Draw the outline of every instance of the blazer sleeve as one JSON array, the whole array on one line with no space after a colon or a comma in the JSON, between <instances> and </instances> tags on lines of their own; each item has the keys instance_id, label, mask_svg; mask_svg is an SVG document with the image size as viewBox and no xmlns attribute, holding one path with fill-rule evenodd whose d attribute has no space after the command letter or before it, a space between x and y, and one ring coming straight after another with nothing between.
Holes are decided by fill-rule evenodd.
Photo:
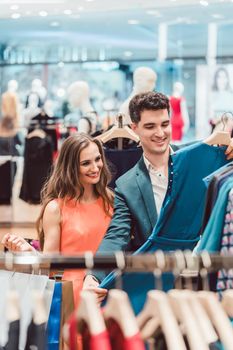
<instances>
[{"instance_id":1,"label":"blazer sleeve","mask_svg":"<svg viewBox=\"0 0 233 350\"><path fill-rule=\"evenodd\" d=\"M97 254L111 254L117 251L124 251L126 248L130 240L131 229L132 221L130 211L127 204L125 199L118 186L117 185L115 189L114 210L114 214L109 227L98 249ZM92 270L91 274L93 275L101 282L111 270L99 271L101 270Z\"/></svg>"},{"instance_id":2,"label":"blazer sleeve","mask_svg":"<svg viewBox=\"0 0 233 350\"><path fill-rule=\"evenodd\" d=\"M131 214L128 206L126 200L120 190L118 186L115 188L114 209L114 213L108 229L102 242L100 245L97 253L102 253L100 254L106 253L110 254L116 251L125 250L130 240L132 220Z\"/></svg>"}]
</instances>

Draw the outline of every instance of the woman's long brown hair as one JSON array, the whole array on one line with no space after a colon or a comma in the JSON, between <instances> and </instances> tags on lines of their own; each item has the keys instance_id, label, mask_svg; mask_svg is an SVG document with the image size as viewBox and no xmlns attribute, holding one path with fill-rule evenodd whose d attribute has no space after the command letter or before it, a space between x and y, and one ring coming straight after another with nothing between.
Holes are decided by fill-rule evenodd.
<instances>
[{"instance_id":1,"label":"woman's long brown hair","mask_svg":"<svg viewBox=\"0 0 233 350\"><path fill-rule=\"evenodd\" d=\"M45 208L51 200L60 198L69 200L73 199L80 200L84 193L84 188L79 179L79 164L81 151L87 147L92 143L96 144L99 150L103 162L103 166L100 177L100 181L94 185L94 190L96 195L102 197L104 206L105 214L111 217L111 213L110 209L113 205L113 193L107 186L111 178L111 174L107 165L103 149L100 141L92 138L88 135L83 133L75 133L67 138L62 145L59 155L56 161L50 177L49 177L42 190L41 195L42 208L38 219L36 223L37 229L39 236L40 244L42 251L44 244L44 235L42 222Z\"/></svg>"}]
</instances>

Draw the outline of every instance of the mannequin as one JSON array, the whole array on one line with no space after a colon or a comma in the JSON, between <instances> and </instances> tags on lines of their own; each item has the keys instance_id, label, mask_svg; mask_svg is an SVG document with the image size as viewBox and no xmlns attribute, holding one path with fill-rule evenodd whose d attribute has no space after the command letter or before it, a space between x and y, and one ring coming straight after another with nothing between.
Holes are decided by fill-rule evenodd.
<instances>
[{"instance_id":1,"label":"mannequin","mask_svg":"<svg viewBox=\"0 0 233 350\"><path fill-rule=\"evenodd\" d=\"M95 110L91 104L89 96L90 92L88 83L84 81L76 81L69 86L67 90L67 95L68 101L72 109L72 112L65 116L65 122L72 126L77 126L79 132L84 132L90 134L96 131L97 118Z\"/></svg>"},{"instance_id":2,"label":"mannequin","mask_svg":"<svg viewBox=\"0 0 233 350\"><path fill-rule=\"evenodd\" d=\"M38 107L42 107L46 99L47 91L45 87L43 85L41 80L37 78L33 80L31 84L31 91L30 91L26 101L26 108L30 106L30 102L29 100L32 94L33 96L34 94L33 103Z\"/></svg>"},{"instance_id":3,"label":"mannequin","mask_svg":"<svg viewBox=\"0 0 233 350\"><path fill-rule=\"evenodd\" d=\"M18 87L18 82L15 80L11 80L8 82L8 86L7 91L2 94L2 106L1 110L2 114L2 117L11 117L14 121L14 123L17 127L19 120L19 111L20 107L19 98L17 93Z\"/></svg>"},{"instance_id":4,"label":"mannequin","mask_svg":"<svg viewBox=\"0 0 233 350\"><path fill-rule=\"evenodd\" d=\"M129 97L124 101L119 110L119 113L121 113L125 115L124 122L124 124L131 124L131 120L130 119L128 105L129 107L129 102L135 94L152 91L155 87L156 82L157 78L157 73L156 75L155 71L150 68L141 66L143 67L139 67L134 71L133 76L133 89Z\"/></svg>"},{"instance_id":5,"label":"mannequin","mask_svg":"<svg viewBox=\"0 0 233 350\"><path fill-rule=\"evenodd\" d=\"M41 80L36 78L32 81L31 85L31 89L27 97L25 107L26 105L26 107L23 112L24 120L24 126L28 127L32 118L39 114L41 111L41 109L44 105L46 99L47 91L45 87L43 85Z\"/></svg>"},{"instance_id":6,"label":"mannequin","mask_svg":"<svg viewBox=\"0 0 233 350\"><path fill-rule=\"evenodd\" d=\"M173 85L173 90L172 95L170 98L171 114L172 136L172 140L175 141L180 141L182 138L184 133L186 133L189 127L189 118L185 98L182 96L184 91L184 85L180 82L175 82Z\"/></svg>"}]
</instances>

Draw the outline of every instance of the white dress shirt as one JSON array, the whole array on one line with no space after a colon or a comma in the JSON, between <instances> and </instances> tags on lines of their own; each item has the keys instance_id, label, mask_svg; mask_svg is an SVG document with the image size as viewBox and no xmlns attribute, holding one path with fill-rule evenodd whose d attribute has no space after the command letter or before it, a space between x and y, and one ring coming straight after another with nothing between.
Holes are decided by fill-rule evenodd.
<instances>
[{"instance_id":1,"label":"white dress shirt","mask_svg":"<svg viewBox=\"0 0 233 350\"><path fill-rule=\"evenodd\" d=\"M154 167L145 156L143 153L144 162L149 173L149 174L152 185L153 193L158 216L159 216L165 196L167 191L168 185L168 177L164 175L161 171L156 170ZM171 147L170 148L170 154L174 153Z\"/></svg>"}]
</instances>

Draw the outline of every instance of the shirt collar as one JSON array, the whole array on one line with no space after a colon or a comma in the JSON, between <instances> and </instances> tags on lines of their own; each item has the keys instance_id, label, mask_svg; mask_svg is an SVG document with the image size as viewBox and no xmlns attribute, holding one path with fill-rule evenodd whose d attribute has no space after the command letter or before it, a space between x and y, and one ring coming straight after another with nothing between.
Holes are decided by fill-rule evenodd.
<instances>
[{"instance_id":1,"label":"shirt collar","mask_svg":"<svg viewBox=\"0 0 233 350\"><path fill-rule=\"evenodd\" d=\"M143 155L144 162L148 171L151 171L149 170L154 169L153 165L151 164L149 160L145 157L144 152ZM174 153L173 149L172 148L170 144L169 146L170 151L169 153L170 155Z\"/></svg>"}]
</instances>

